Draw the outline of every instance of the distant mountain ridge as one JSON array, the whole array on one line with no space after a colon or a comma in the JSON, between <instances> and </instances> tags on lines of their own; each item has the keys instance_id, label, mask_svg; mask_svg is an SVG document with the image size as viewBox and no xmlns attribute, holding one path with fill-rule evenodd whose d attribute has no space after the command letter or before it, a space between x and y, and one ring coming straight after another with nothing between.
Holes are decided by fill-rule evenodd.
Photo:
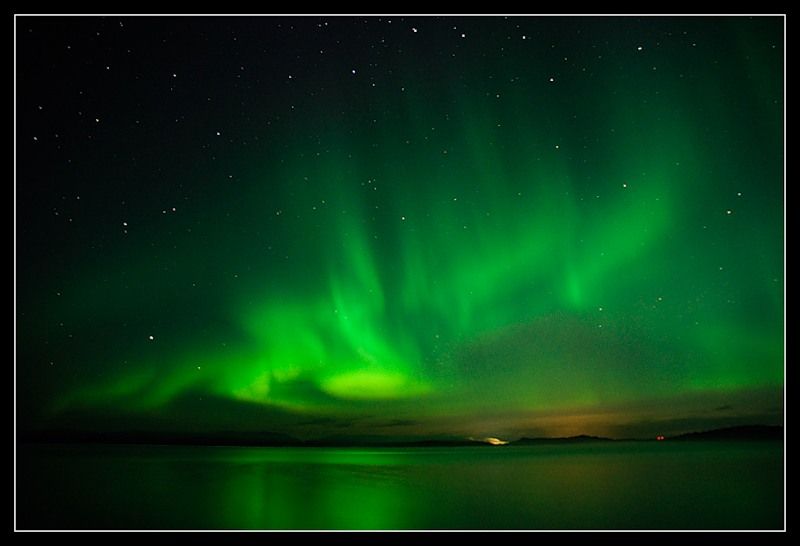
<instances>
[{"instance_id":1,"label":"distant mountain ridge","mask_svg":"<svg viewBox=\"0 0 800 546\"><path fill-rule=\"evenodd\" d=\"M601 442L616 441L610 438L585 435L577 435L579 436L565 437L543 437L531 438L523 437L516 441L510 443L509 445L528 445L551 444L580 443Z\"/></svg>"},{"instance_id":2,"label":"distant mountain ridge","mask_svg":"<svg viewBox=\"0 0 800 546\"><path fill-rule=\"evenodd\" d=\"M488 442L458 438L391 438L369 437L364 438L352 437L328 437L309 440L301 440L285 434L269 432L243 432L225 431L209 433L183 433L152 431L131 431L125 432L44 430L18 433L18 441L25 443L67 443L124 444L181 445L216 446L289 447L445 447L490 446Z\"/></svg>"},{"instance_id":3,"label":"distant mountain ridge","mask_svg":"<svg viewBox=\"0 0 800 546\"><path fill-rule=\"evenodd\" d=\"M23 443L78 443L230 446L277 447L482 447L501 447L486 441L450 437L390 438L374 437L332 437L309 440L301 440L283 433L221 431L210 433L183 433L151 431L134 431L120 432L90 431L40 430L18 432L17 440ZM682 434L669 437L658 437L666 441L737 440L742 441L783 440L783 427L772 425L744 425ZM567 437L524 437L504 445L511 446L524 446L566 444L583 444L628 441L655 441L657 438L639 439L616 439L586 435Z\"/></svg>"},{"instance_id":4,"label":"distant mountain ridge","mask_svg":"<svg viewBox=\"0 0 800 546\"><path fill-rule=\"evenodd\" d=\"M687 433L671 437L665 439L673 441L708 440L776 440L783 439L783 427L776 425L743 425L705 431Z\"/></svg>"}]
</instances>

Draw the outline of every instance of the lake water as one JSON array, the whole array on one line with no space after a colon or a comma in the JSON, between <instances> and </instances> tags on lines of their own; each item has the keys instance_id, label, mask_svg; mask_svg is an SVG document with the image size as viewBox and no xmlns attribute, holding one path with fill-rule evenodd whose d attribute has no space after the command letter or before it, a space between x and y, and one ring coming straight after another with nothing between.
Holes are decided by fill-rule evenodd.
<instances>
[{"instance_id":1,"label":"lake water","mask_svg":"<svg viewBox=\"0 0 800 546\"><path fill-rule=\"evenodd\" d=\"M17 529L778 529L783 528L783 443L777 442L605 442L588 444L472 448L287 448L163 446L19 446L17 453Z\"/></svg>"}]
</instances>

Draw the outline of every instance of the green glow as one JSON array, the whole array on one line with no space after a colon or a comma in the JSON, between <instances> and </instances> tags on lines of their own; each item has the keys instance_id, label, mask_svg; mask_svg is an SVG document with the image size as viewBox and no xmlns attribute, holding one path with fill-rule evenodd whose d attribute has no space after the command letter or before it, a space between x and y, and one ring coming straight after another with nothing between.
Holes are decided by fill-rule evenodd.
<instances>
[{"instance_id":1,"label":"green glow","mask_svg":"<svg viewBox=\"0 0 800 546\"><path fill-rule=\"evenodd\" d=\"M573 45L509 44L502 55L488 45L429 65L409 56L392 56L394 70L375 90L329 76L319 105L307 97L312 84L285 92L297 104L289 118L254 131L267 143L220 151L215 166L191 166L163 184L197 188L173 216L144 214L167 205L146 202L130 213L130 234L110 244L100 260L69 259L67 273L46 274L19 298L21 355L32 360L58 363L36 410L51 419L70 408L117 408L135 415L171 415L171 408L186 396L231 400L297 415L297 423L248 421L247 427L298 432L308 416L347 419L405 419L419 424L419 432L443 430L460 419L459 430L485 436L499 433L468 424L493 415L517 423L553 411L596 411L613 404L646 404L649 399L710 390L735 399L753 388L770 388L768 408L779 405L783 375L783 298L781 131L780 76L770 44L782 42L776 29L749 34L747 63L737 56L716 66L719 50L690 46L718 39L720 51L728 52L724 28L694 28L692 40L667 39L660 50L636 57L636 43L597 23ZM606 65L590 47L602 36L616 61ZM745 65L762 72L758 80L740 75ZM235 184L219 173L235 173ZM549 23L530 21L540 31Z\"/></svg>"},{"instance_id":2,"label":"green glow","mask_svg":"<svg viewBox=\"0 0 800 546\"><path fill-rule=\"evenodd\" d=\"M335 375L324 381L321 386L324 391L343 398L369 399L394 398L409 396L417 396L425 393L425 388L412 386L403 374L397 373L376 372L359 370L354 372Z\"/></svg>"}]
</instances>

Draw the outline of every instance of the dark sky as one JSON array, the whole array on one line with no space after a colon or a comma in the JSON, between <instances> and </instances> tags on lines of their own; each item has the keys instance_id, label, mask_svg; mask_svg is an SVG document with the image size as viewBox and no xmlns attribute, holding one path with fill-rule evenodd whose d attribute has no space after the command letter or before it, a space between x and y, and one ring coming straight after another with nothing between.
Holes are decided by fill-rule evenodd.
<instances>
[{"instance_id":1,"label":"dark sky","mask_svg":"<svg viewBox=\"0 0 800 546\"><path fill-rule=\"evenodd\" d=\"M97 430L272 431L303 437L368 434L393 436L654 435L734 424L782 422L784 376L783 19L778 17L20 17L16 18L16 133L17 406L19 427Z\"/></svg>"}]
</instances>

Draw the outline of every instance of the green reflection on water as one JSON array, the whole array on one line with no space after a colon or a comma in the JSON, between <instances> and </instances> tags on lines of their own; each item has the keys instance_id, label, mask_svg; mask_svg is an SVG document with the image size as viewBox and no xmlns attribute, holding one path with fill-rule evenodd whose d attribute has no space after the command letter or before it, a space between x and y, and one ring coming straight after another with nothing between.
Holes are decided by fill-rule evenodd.
<instances>
[{"instance_id":1,"label":"green reflection on water","mask_svg":"<svg viewBox=\"0 0 800 546\"><path fill-rule=\"evenodd\" d=\"M329 449L133 446L43 446L22 448L18 454L18 527L69 529L540 529L758 529L782 527L783 501L782 443L776 442L620 442L614 443L493 448Z\"/></svg>"},{"instance_id":2,"label":"green reflection on water","mask_svg":"<svg viewBox=\"0 0 800 546\"><path fill-rule=\"evenodd\" d=\"M398 469L398 458L390 452L378 452L344 449L270 449L262 450L225 448L220 459L234 466L229 473L231 478L225 482L221 505L224 511L223 521L230 527L285 529L309 528L314 529L365 529L404 528L409 524L404 515L411 500L409 488L401 482L402 474Z\"/></svg>"}]
</instances>

